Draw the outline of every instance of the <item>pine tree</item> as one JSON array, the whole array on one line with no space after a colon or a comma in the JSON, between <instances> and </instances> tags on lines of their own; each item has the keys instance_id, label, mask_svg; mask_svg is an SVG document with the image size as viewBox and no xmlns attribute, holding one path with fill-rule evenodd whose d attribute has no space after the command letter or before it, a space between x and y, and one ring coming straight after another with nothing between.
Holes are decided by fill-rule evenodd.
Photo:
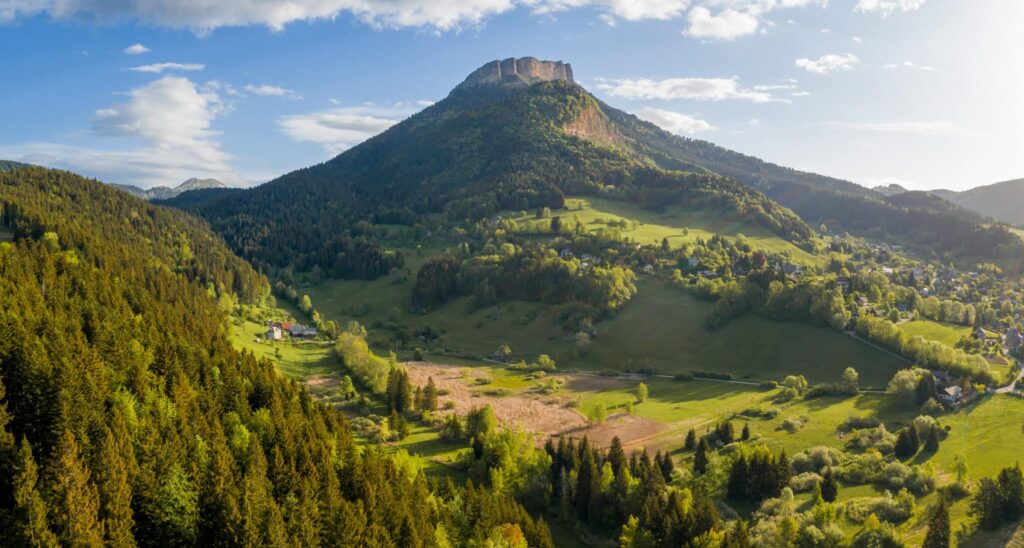
<instances>
[{"instance_id":1,"label":"pine tree","mask_svg":"<svg viewBox=\"0 0 1024 548\"><path fill-rule=\"evenodd\" d=\"M624 450L620 440L616 435L612 440L606 459L611 464L613 472L618 478L626 465L626 458Z\"/></svg>"},{"instance_id":2,"label":"pine tree","mask_svg":"<svg viewBox=\"0 0 1024 548\"><path fill-rule=\"evenodd\" d=\"M697 442L695 430L691 428L687 433L684 445L684 449L688 451L694 450Z\"/></svg>"},{"instance_id":3,"label":"pine tree","mask_svg":"<svg viewBox=\"0 0 1024 548\"><path fill-rule=\"evenodd\" d=\"M38 468L32 456L32 450L27 440L23 439L17 457L15 474L13 480L13 491L14 505L12 519L8 533L13 544L28 546L57 546L57 538L47 525L47 507L38 489Z\"/></svg>"},{"instance_id":4,"label":"pine tree","mask_svg":"<svg viewBox=\"0 0 1024 548\"><path fill-rule=\"evenodd\" d=\"M56 474L56 484L54 488L56 499L56 515L61 543L72 545L99 546L103 544L103 524L99 517L99 496L95 484L91 481L89 471L81 459L78 444L70 430L65 430L61 442Z\"/></svg>"},{"instance_id":5,"label":"pine tree","mask_svg":"<svg viewBox=\"0 0 1024 548\"><path fill-rule=\"evenodd\" d=\"M131 506L132 494L128 466L111 429L107 429L101 445L97 478L100 493L101 513L106 533L106 545L111 546L122 547L135 545L132 529L134 525L134 520Z\"/></svg>"},{"instance_id":6,"label":"pine tree","mask_svg":"<svg viewBox=\"0 0 1024 548\"><path fill-rule=\"evenodd\" d=\"M433 412L438 410L438 390L432 377L428 377L428 382L424 391L424 410Z\"/></svg>"},{"instance_id":7,"label":"pine tree","mask_svg":"<svg viewBox=\"0 0 1024 548\"><path fill-rule=\"evenodd\" d=\"M749 424L745 423L743 429L742 428L741 439L742 441L746 441L750 439L750 433Z\"/></svg>"},{"instance_id":8,"label":"pine tree","mask_svg":"<svg viewBox=\"0 0 1024 548\"><path fill-rule=\"evenodd\" d=\"M731 468L727 483L727 496L730 500L741 501L746 499L749 491L748 487L750 480L748 473L747 462L745 456L741 454L734 462Z\"/></svg>"},{"instance_id":9,"label":"pine tree","mask_svg":"<svg viewBox=\"0 0 1024 548\"><path fill-rule=\"evenodd\" d=\"M1018 465L1005 468L998 474L998 479L1003 519L1009 521L1017 521L1024 513L1024 477Z\"/></svg>"},{"instance_id":10,"label":"pine tree","mask_svg":"<svg viewBox=\"0 0 1024 548\"><path fill-rule=\"evenodd\" d=\"M971 508L972 514L978 517L978 523L982 528L991 530L999 527L1003 519L1002 499L998 483L990 478L982 478L979 482L975 496L971 504Z\"/></svg>"},{"instance_id":11,"label":"pine tree","mask_svg":"<svg viewBox=\"0 0 1024 548\"><path fill-rule=\"evenodd\" d=\"M940 497L937 507L928 525L928 531L923 543L922 548L950 548L951 540L950 519L945 504L944 500Z\"/></svg>"},{"instance_id":12,"label":"pine tree","mask_svg":"<svg viewBox=\"0 0 1024 548\"><path fill-rule=\"evenodd\" d=\"M933 427L929 429L929 430L924 447L925 451L933 453L938 451L940 445L939 428L937 427Z\"/></svg>"},{"instance_id":13,"label":"pine tree","mask_svg":"<svg viewBox=\"0 0 1024 548\"><path fill-rule=\"evenodd\" d=\"M830 469L827 469L822 476L822 479L820 483L822 499L826 502L831 503L836 500L838 493L838 484L833 473Z\"/></svg>"},{"instance_id":14,"label":"pine tree","mask_svg":"<svg viewBox=\"0 0 1024 548\"><path fill-rule=\"evenodd\" d=\"M728 531L723 543L723 548L750 548L749 532L747 524L743 519L737 519L733 528Z\"/></svg>"},{"instance_id":15,"label":"pine tree","mask_svg":"<svg viewBox=\"0 0 1024 548\"><path fill-rule=\"evenodd\" d=\"M899 432L895 446L895 454L901 458L907 458L912 456L918 452L920 442L915 425L912 423L908 426Z\"/></svg>"},{"instance_id":16,"label":"pine tree","mask_svg":"<svg viewBox=\"0 0 1024 548\"><path fill-rule=\"evenodd\" d=\"M694 456L693 465L693 473L699 475L705 473L708 465L708 455L707 457L708 446L705 439L701 438L697 445Z\"/></svg>"}]
</instances>

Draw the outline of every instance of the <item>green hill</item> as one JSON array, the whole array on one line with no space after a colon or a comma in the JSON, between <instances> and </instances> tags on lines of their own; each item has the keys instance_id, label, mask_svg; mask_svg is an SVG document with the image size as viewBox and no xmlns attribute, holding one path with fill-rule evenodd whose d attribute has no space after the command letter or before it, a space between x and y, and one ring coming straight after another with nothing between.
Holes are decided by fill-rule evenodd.
<instances>
[{"instance_id":1,"label":"green hill","mask_svg":"<svg viewBox=\"0 0 1024 548\"><path fill-rule=\"evenodd\" d=\"M326 163L295 171L254 189L231 194L196 207L241 255L263 265L308 271L315 267L335 278L373 278L402 263L402 258L384 251L362 221L409 226L422 225L424 215L437 215L448 223L474 222L503 210L527 210L564 207L565 195L573 194L608 198L654 208L675 205L742 216L786 239L799 242L810 238L813 231L790 211L734 181L694 166L662 165L650 157L613 120L622 117L567 78L489 79L478 70L443 100Z\"/></svg>"},{"instance_id":2,"label":"green hill","mask_svg":"<svg viewBox=\"0 0 1024 548\"><path fill-rule=\"evenodd\" d=\"M28 168L0 173L0 224L13 232L13 241L0 242L0 493L0 544L7 546L197 546L418 546L434 542L437 523L463 522L445 538L462 546L478 528L481 536L501 524L515 524L531 545L552 547L547 525L533 520L510 496L476 488L469 496L457 486L432 493L413 460L395 460L378 451L359 451L346 419L276 372L270 362L233 350L224 316L244 303L261 304L268 296L268 282L213 235L203 221L175 210L159 208L103 184L60 171Z\"/></svg>"},{"instance_id":3,"label":"green hill","mask_svg":"<svg viewBox=\"0 0 1024 548\"><path fill-rule=\"evenodd\" d=\"M1024 213L1018 205L1024 201L1024 179L1016 179L985 186L978 187L965 191L959 192L944 190L937 190L931 192L953 203L982 215L996 219L1002 222L1018 226L1024 226Z\"/></svg>"}]
</instances>

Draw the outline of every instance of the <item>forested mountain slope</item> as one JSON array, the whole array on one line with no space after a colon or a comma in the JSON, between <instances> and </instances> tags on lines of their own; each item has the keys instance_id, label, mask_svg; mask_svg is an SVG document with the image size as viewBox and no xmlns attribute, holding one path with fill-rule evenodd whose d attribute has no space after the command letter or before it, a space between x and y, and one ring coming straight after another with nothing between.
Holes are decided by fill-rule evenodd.
<instances>
[{"instance_id":1,"label":"forested mountain slope","mask_svg":"<svg viewBox=\"0 0 1024 548\"><path fill-rule=\"evenodd\" d=\"M994 218L1000 221L1024 227L1024 212L1020 206L1024 201L1024 179L1017 179L979 187L960 192L944 190L937 190L931 192L951 202L963 207L977 212L982 215Z\"/></svg>"},{"instance_id":2,"label":"forested mountain slope","mask_svg":"<svg viewBox=\"0 0 1024 548\"><path fill-rule=\"evenodd\" d=\"M791 241L803 241L813 232L789 210L732 180L692 166L661 165L630 144L602 105L581 87L564 77L549 79L525 77L522 72L510 79L479 77L485 66L440 102L328 162L288 174L252 190L232 194L196 207L241 255L257 263L281 267L291 264L300 271L318 267L333 277L373 278L402 263L401 257L384 252L356 223L364 221L412 226L428 214L442 214L449 222L475 221L500 211L563 207L566 194L599 195L651 207L682 206L744 216Z\"/></svg>"},{"instance_id":3,"label":"forested mountain slope","mask_svg":"<svg viewBox=\"0 0 1024 548\"><path fill-rule=\"evenodd\" d=\"M15 240L0 243L0 544L7 546L189 545L416 546L485 538L498 524L515 524L532 546L551 546L549 532L509 498L481 490L464 491L450 485L431 492L422 474L375 451L358 448L344 418L277 374L272 365L231 349L223 317L237 299L256 302L268 297L267 281L225 247L200 220L172 210L158 208L102 184L60 171L25 167L0 174L0 224L14 232Z\"/></svg>"},{"instance_id":4,"label":"forested mountain slope","mask_svg":"<svg viewBox=\"0 0 1024 548\"><path fill-rule=\"evenodd\" d=\"M672 135L649 123L617 110L603 107L624 135L630 136L634 147L668 169L698 166L734 179L762 192L812 225L824 223L838 228L879 238L896 240L914 245L920 250L953 256L964 255L976 257L979 252L989 260L1007 259L1021 256L1024 251L1018 238L1003 227L989 225L957 209L935 203L925 204L921 198L888 199L882 194L847 181L786 168L703 141ZM967 205L951 200L961 206Z\"/></svg>"}]
</instances>

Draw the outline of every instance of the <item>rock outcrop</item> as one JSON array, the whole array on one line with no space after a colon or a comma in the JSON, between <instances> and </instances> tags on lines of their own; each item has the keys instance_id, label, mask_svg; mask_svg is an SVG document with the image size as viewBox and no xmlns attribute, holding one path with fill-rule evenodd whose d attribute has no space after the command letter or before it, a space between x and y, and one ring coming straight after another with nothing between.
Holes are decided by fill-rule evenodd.
<instances>
[{"instance_id":1,"label":"rock outcrop","mask_svg":"<svg viewBox=\"0 0 1024 548\"><path fill-rule=\"evenodd\" d=\"M559 80L574 82L571 65L560 61L545 61L530 57L511 58L489 62L469 75L459 87L468 87L486 85L495 85L516 86L531 85L539 82Z\"/></svg>"}]
</instances>

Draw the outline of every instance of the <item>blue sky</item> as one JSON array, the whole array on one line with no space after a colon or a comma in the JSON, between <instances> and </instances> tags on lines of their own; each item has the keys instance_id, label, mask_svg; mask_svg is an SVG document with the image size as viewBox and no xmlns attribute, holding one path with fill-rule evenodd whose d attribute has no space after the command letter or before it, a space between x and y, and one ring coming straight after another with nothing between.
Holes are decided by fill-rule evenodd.
<instances>
[{"instance_id":1,"label":"blue sky","mask_svg":"<svg viewBox=\"0 0 1024 548\"><path fill-rule=\"evenodd\" d=\"M1024 42L1016 30L1024 19L1024 3L1016 1L886 0L327 0L220 2L214 0L0 0L0 156L71 169L103 180L140 186L173 185L191 176L213 176L235 185L254 185L293 169L323 161L442 97L475 68L493 59L526 55L572 63L577 81L604 100L682 135L705 139L779 164L823 173L868 185L896 182L915 188L965 188L1024 176Z\"/></svg>"}]
</instances>

